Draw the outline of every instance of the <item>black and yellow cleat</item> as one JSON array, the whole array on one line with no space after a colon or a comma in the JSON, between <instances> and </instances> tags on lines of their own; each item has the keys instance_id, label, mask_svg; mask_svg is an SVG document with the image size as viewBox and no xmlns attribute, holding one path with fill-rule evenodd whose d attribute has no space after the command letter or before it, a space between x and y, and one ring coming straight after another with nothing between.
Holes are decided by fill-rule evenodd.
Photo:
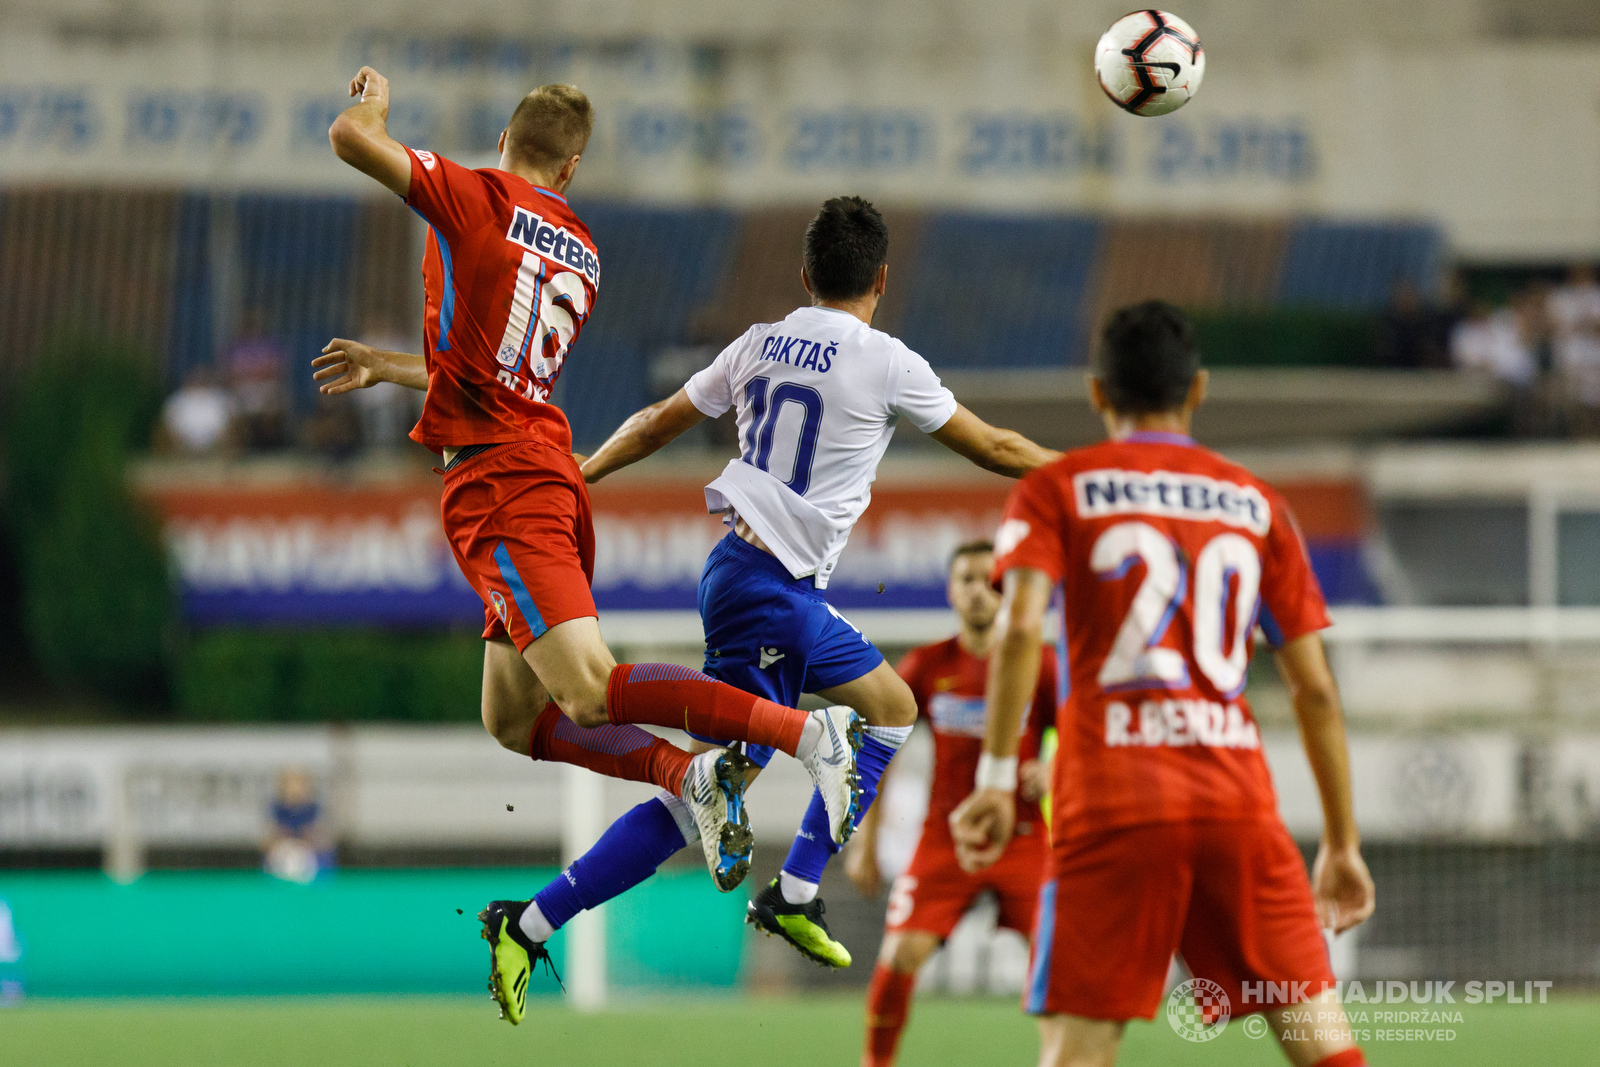
<instances>
[{"instance_id":1,"label":"black and yellow cleat","mask_svg":"<svg viewBox=\"0 0 1600 1067\"><path fill-rule=\"evenodd\" d=\"M489 992L500 1007L500 1017L515 1025L521 1022L525 1013L527 988L534 966L541 961L560 986L562 981L543 942L531 942L519 927L519 920L530 901L492 901L478 916L483 925L481 935L491 945L491 970L488 985Z\"/></svg>"},{"instance_id":2,"label":"black and yellow cleat","mask_svg":"<svg viewBox=\"0 0 1600 1067\"><path fill-rule=\"evenodd\" d=\"M746 921L769 935L778 935L798 950L801 954L819 965L836 968L850 967L852 955L844 945L833 939L823 917L825 906L819 896L806 904L792 904L786 901L776 878L748 904Z\"/></svg>"}]
</instances>

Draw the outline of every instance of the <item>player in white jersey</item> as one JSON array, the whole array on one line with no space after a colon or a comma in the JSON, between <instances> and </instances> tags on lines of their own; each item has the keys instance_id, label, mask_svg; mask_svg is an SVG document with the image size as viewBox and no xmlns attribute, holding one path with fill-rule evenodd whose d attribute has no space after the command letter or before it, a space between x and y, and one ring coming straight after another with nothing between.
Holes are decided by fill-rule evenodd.
<instances>
[{"instance_id":1,"label":"player in white jersey","mask_svg":"<svg viewBox=\"0 0 1600 1067\"><path fill-rule=\"evenodd\" d=\"M868 505L876 468L901 417L983 468L1016 477L1059 457L1018 434L990 426L960 405L923 358L869 323L886 286L888 231L879 212L858 197L827 201L806 231L802 280L815 302L776 323L755 325L669 399L636 413L581 467L589 483L647 456L705 419L736 408L741 452L705 490L709 510L723 514L731 530L711 553L700 582L699 599L707 646L705 672L714 678L794 707L805 692L857 709L867 724L857 764L864 814L891 757L909 734L918 711L911 691L876 648L821 596L854 525ZM666 793L629 811L592 848L535 897L527 915L550 930L641 881L699 834L681 799ZM817 891L822 871L836 849L821 795L814 795L781 874L750 903L748 921L787 940L809 958L832 967L849 966L851 954L829 935ZM747 744L745 753L760 769L771 759L772 748Z\"/></svg>"}]
</instances>

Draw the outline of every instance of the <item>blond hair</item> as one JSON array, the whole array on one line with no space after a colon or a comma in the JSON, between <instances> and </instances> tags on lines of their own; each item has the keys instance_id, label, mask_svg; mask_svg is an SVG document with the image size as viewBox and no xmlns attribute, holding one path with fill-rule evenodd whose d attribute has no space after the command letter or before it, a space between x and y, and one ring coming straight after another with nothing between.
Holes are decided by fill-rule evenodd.
<instances>
[{"instance_id":1,"label":"blond hair","mask_svg":"<svg viewBox=\"0 0 1600 1067\"><path fill-rule=\"evenodd\" d=\"M564 162L573 156L582 154L593 129L593 108L586 95L572 85L558 83L542 86L525 96L515 110L507 126L506 150L514 162L540 169Z\"/></svg>"}]
</instances>

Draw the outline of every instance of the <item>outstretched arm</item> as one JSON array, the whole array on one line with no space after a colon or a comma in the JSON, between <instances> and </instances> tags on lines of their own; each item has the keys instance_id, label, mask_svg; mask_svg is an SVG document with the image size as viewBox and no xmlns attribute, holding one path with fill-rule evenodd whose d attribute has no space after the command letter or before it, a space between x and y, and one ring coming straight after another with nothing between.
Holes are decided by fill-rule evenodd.
<instances>
[{"instance_id":1,"label":"outstretched arm","mask_svg":"<svg viewBox=\"0 0 1600 1067\"><path fill-rule=\"evenodd\" d=\"M322 383L319 388L322 393L332 395L369 387L385 380L421 391L426 391L428 384L424 356L378 350L358 342L335 338L324 349L323 354L312 361L314 379Z\"/></svg>"},{"instance_id":2,"label":"outstretched arm","mask_svg":"<svg viewBox=\"0 0 1600 1067\"><path fill-rule=\"evenodd\" d=\"M626 420L596 452L583 461L581 468L586 481L592 483L615 471L649 456L707 417L689 400L686 390L680 388L672 397L640 410Z\"/></svg>"},{"instance_id":3,"label":"outstretched arm","mask_svg":"<svg viewBox=\"0 0 1600 1067\"><path fill-rule=\"evenodd\" d=\"M1359 851L1359 835L1353 812L1347 742L1339 693L1326 659L1321 635L1312 631L1287 643L1276 654L1277 666L1290 692L1307 757L1319 790L1324 817L1324 833L1313 871L1313 891L1319 918L1324 926L1340 933L1362 922L1374 911L1374 884Z\"/></svg>"},{"instance_id":4,"label":"outstretched arm","mask_svg":"<svg viewBox=\"0 0 1600 1067\"><path fill-rule=\"evenodd\" d=\"M1040 446L1021 434L992 426L976 416L962 405L958 405L956 411L944 425L930 434L934 439L984 469L1015 478L1060 458L1060 453Z\"/></svg>"},{"instance_id":5,"label":"outstretched arm","mask_svg":"<svg viewBox=\"0 0 1600 1067\"><path fill-rule=\"evenodd\" d=\"M1049 574L1032 568L1015 567L1004 574L1002 601L995 621L996 633L986 689L986 736L975 789L949 816L959 862L970 872L997 862L1012 837L1015 823L1015 793L1017 785L1017 756L1023 719L1034 700L1041 663L1042 625L1053 587Z\"/></svg>"},{"instance_id":6,"label":"outstretched arm","mask_svg":"<svg viewBox=\"0 0 1600 1067\"><path fill-rule=\"evenodd\" d=\"M409 195L411 180L411 158L405 148L387 134L386 123L389 106L389 92L387 80L372 68L363 66L351 81L348 95L361 97L360 102L340 114L329 129L330 144L340 159L373 178L401 197Z\"/></svg>"}]
</instances>

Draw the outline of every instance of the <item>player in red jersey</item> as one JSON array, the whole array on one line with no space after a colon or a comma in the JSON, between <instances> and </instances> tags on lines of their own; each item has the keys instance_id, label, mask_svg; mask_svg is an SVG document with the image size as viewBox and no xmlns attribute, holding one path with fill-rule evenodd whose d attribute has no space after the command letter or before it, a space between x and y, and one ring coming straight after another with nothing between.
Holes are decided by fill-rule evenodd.
<instances>
[{"instance_id":1,"label":"player in red jersey","mask_svg":"<svg viewBox=\"0 0 1600 1067\"><path fill-rule=\"evenodd\" d=\"M976 873L961 868L949 829L949 815L971 789L985 730L984 697L991 640L1000 599L988 582L994 559L992 542L980 541L959 546L950 561L947 595L961 622L960 635L910 651L897 667L914 694L920 716L931 724L935 755L928 810L914 858L891 888L885 935L868 990L863 1067L889 1067L893 1062L918 971L949 935L980 894L992 890L1000 902L999 924L1027 937L1032 929L1039 887L1048 855L1047 831L1036 805L1048 788L1048 768L1038 760L1042 732L1053 723L1056 694L1056 666L1049 650L1042 653L1035 693L1019 746L1018 818L1014 836L996 864ZM847 857L847 872L865 896L876 897L882 885L876 854L880 806L873 806L862 819Z\"/></svg>"},{"instance_id":2,"label":"player in red jersey","mask_svg":"<svg viewBox=\"0 0 1600 1067\"><path fill-rule=\"evenodd\" d=\"M1175 991L1168 1011L1202 1022L1263 1012L1296 1067L1351 1067L1365 1063L1337 996L1322 930L1349 930L1372 913L1374 886L1359 852L1341 707L1318 632L1330 623L1302 541L1283 498L1249 471L1197 446L1187 433L1206 386L1188 320L1172 306L1152 301L1118 311L1104 331L1090 392L1111 440L1075 451L1025 477L1013 491L995 545L1003 596L987 697L989 723L975 790L951 817L959 854L974 868L995 862L1012 834L1018 726L1036 687L1040 620L1059 586L1069 685L1058 712L1051 865L1040 899L1026 1009L1040 1017L1043 1065L1113 1064L1126 1020L1156 1014L1171 956L1181 953L1195 984ZM1259 622L1290 692L1322 802L1325 830L1311 877L1280 818L1257 727L1242 693Z\"/></svg>"},{"instance_id":3,"label":"player in red jersey","mask_svg":"<svg viewBox=\"0 0 1600 1067\"><path fill-rule=\"evenodd\" d=\"M724 892L737 886L747 870L752 840L743 804L746 759L724 748L693 756L634 725L651 724L776 747L801 759L821 791L836 842L848 838L857 801L854 750L860 746L861 723L848 707L805 713L738 690L694 670L668 664L617 664L601 637L591 590L595 548L588 495L564 415L549 401L551 390L596 301L601 276L599 252L565 197L593 128L590 101L572 86L546 85L522 99L499 138L499 166L470 171L434 153L407 148L387 135L388 82L368 66L350 82L350 94L362 99L337 118L328 134L338 157L400 196L430 225L423 269L426 298L423 356L388 353L337 338L314 363L325 393L338 393L388 380L427 391L423 414L411 436L444 458L443 525L456 559L485 604L483 722L503 746L526 755L574 763L615 777L652 782L677 799L699 827L711 873ZM481 915L492 950L491 988L512 1023L522 1017L527 979L551 931L527 901L496 901Z\"/></svg>"}]
</instances>

